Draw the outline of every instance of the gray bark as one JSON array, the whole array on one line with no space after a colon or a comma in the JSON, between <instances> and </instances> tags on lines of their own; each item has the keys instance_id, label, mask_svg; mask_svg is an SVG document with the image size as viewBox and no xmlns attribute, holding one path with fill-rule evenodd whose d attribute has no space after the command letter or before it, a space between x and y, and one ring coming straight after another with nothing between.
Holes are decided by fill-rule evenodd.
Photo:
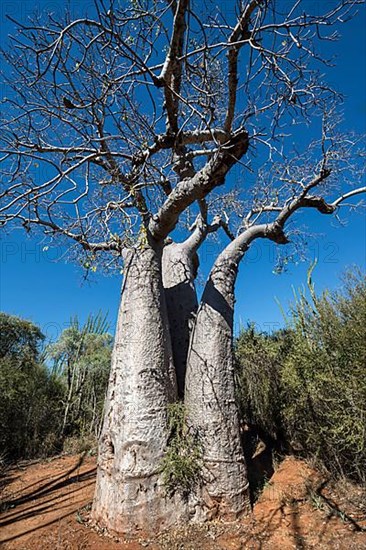
<instances>
[{"instance_id":1,"label":"gray bark","mask_svg":"<svg viewBox=\"0 0 366 550\"><path fill-rule=\"evenodd\" d=\"M203 481L201 489L196 493L196 507L195 518L200 521L217 516L232 519L250 511L249 487L239 428L239 420L235 397L233 362L233 323L235 298L234 294L239 264L252 241L257 238L269 238L281 243L286 241L281 225L275 223L254 226L246 230L230 243L218 257L212 269L202 297L191 338L187 364L185 400L188 426L196 433L202 447L203 469Z\"/></svg>"},{"instance_id":2,"label":"gray bark","mask_svg":"<svg viewBox=\"0 0 366 550\"><path fill-rule=\"evenodd\" d=\"M200 521L218 516L228 519L233 519L248 512L250 508L249 491L246 468L240 437L238 412L235 400L232 345L233 329L234 288L240 260L246 250L246 246L239 249L232 242L219 257L215 263L204 291L191 340L187 366L185 400L188 425L196 433L202 447L203 465L203 481L201 489L197 492L195 519Z\"/></svg>"},{"instance_id":3,"label":"gray bark","mask_svg":"<svg viewBox=\"0 0 366 550\"><path fill-rule=\"evenodd\" d=\"M164 248L163 257L163 266L162 273L167 305L174 363L176 372L179 398L183 398L184 394L185 377L190 335L193 325L198 306L197 296L194 282L197 274L198 262L197 252L184 243L171 243Z\"/></svg>"},{"instance_id":4,"label":"gray bark","mask_svg":"<svg viewBox=\"0 0 366 550\"><path fill-rule=\"evenodd\" d=\"M184 508L177 495L171 499L167 498L161 480L160 465L169 435L167 425L167 404L177 399L176 382L171 350L164 293L161 277L161 254L149 248L129 252L115 341L109 387L105 408L105 418L100 443L96 489L92 515L95 521L113 531L121 533L156 532L184 517Z\"/></svg>"}]
</instances>

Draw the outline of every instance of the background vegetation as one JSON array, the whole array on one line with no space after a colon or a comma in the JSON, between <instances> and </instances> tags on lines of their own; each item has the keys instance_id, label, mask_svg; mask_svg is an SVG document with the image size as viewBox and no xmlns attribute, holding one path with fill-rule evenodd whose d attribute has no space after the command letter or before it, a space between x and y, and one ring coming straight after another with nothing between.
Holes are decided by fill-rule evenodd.
<instances>
[{"instance_id":1,"label":"background vegetation","mask_svg":"<svg viewBox=\"0 0 366 550\"><path fill-rule=\"evenodd\" d=\"M100 314L89 318L83 327L79 326L77 319L73 319L69 328L65 329L57 342L49 346L44 346L44 337L39 328L30 322L1 312L0 317L0 456L3 461L12 461L22 458L31 458L53 454L73 445L73 440L88 440L85 444L90 445L90 440L98 434L101 425L102 411L110 365L112 338L107 331L108 327L106 321Z\"/></svg>"},{"instance_id":2,"label":"background vegetation","mask_svg":"<svg viewBox=\"0 0 366 550\"><path fill-rule=\"evenodd\" d=\"M309 273L308 294L303 288L297 295L287 322L287 328L269 335L256 332L252 325L243 330L236 343L238 397L243 421L255 427L280 448L285 451L295 451L306 457L315 458L334 474L346 476L358 482L366 482L366 277L359 274L347 273L342 291L316 296Z\"/></svg>"},{"instance_id":3,"label":"background vegetation","mask_svg":"<svg viewBox=\"0 0 366 550\"><path fill-rule=\"evenodd\" d=\"M62 381L49 372L44 364L40 351L44 337L39 328L27 321L1 313L0 318L0 386L1 390L0 407L0 443L1 455L11 460L23 457L31 457L47 452L47 448L58 448L57 436L63 391Z\"/></svg>"}]
</instances>

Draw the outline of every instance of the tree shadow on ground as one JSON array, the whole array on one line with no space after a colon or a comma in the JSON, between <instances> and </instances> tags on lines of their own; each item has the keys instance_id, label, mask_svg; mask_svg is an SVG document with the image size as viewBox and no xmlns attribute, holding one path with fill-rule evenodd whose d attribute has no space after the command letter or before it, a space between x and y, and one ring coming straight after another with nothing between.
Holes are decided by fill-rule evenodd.
<instances>
[{"instance_id":1,"label":"tree shadow on ground","mask_svg":"<svg viewBox=\"0 0 366 550\"><path fill-rule=\"evenodd\" d=\"M364 527L355 519L354 515L347 512L345 508L340 506L334 499L326 495L326 489L331 479L326 479L310 494L310 498L313 498L314 495L319 498L320 508L327 511L326 518L324 522L324 530L332 517L339 517L344 523L348 523L351 527L353 531L358 532L366 532L366 527Z\"/></svg>"},{"instance_id":2,"label":"tree shadow on ground","mask_svg":"<svg viewBox=\"0 0 366 550\"><path fill-rule=\"evenodd\" d=\"M76 471L82 466L85 456L84 452L79 458L76 464L70 469L59 476L50 480L43 484L41 479L21 489L22 496L16 498L16 492L12 499L5 500L4 504L9 508L9 507L13 508L20 505L44 496L48 493L59 489L74 482L79 481L81 475L77 474L71 477L69 476ZM37 485L37 488L31 491L28 490Z\"/></svg>"},{"instance_id":3,"label":"tree shadow on ground","mask_svg":"<svg viewBox=\"0 0 366 550\"><path fill-rule=\"evenodd\" d=\"M353 533L366 533L366 516L360 513L357 517L355 513L359 503L350 496L348 504L341 503L343 499L342 494L335 493L331 498L327 489L330 479L323 480L320 484L314 470L314 477L309 479L305 485L305 492L300 492L302 473L302 461L298 462L299 477L300 483L296 482L292 489L296 459L288 457L291 461L295 461L292 471L285 466L285 474L270 481L274 470L273 465L271 443L268 447L253 429L251 434L246 433L246 442L244 446L247 455L248 473L252 503L258 512L254 514L248 534L243 534L240 541L244 548L254 544L257 550L280 546L281 541L289 539L297 549L302 550L311 547L315 544L332 544L336 540L340 540L344 543L350 541ZM356 542L364 544L366 539L362 538ZM331 522L332 517L340 521L336 523ZM309 520L314 528L309 530ZM256 502L262 493L263 495L259 502ZM285 482L289 475L288 486Z\"/></svg>"},{"instance_id":4,"label":"tree shadow on ground","mask_svg":"<svg viewBox=\"0 0 366 550\"><path fill-rule=\"evenodd\" d=\"M83 463L85 455L82 455L74 466L53 479L41 479L20 490L3 503L3 512L0 519L0 530L4 530L2 535L6 538L0 539L1 544L16 539L60 520L78 511L81 506L85 505L85 495L83 491L94 484L96 472L96 467L92 467L82 472L78 471Z\"/></svg>"}]
</instances>

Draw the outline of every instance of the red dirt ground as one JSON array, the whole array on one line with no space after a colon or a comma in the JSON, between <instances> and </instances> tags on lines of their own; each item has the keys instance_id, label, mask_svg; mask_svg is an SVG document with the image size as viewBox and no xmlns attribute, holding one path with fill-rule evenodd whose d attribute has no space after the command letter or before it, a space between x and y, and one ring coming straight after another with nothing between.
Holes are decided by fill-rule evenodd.
<instances>
[{"instance_id":1,"label":"red dirt ground","mask_svg":"<svg viewBox=\"0 0 366 550\"><path fill-rule=\"evenodd\" d=\"M0 547L5 550L17 549L22 550L84 550L88 549L105 550L136 550L144 548L151 550L239 550L338 549L366 549L366 501L361 489L347 484L332 486L303 461L289 457L282 462L266 485L254 508L252 517L233 524L213 523L203 526L183 526L165 533L153 540L118 540L92 529L88 522L88 513L93 495L96 467L95 458L79 456L63 456L44 462L11 469L5 477L0 501L3 511L0 515Z\"/></svg>"}]
</instances>

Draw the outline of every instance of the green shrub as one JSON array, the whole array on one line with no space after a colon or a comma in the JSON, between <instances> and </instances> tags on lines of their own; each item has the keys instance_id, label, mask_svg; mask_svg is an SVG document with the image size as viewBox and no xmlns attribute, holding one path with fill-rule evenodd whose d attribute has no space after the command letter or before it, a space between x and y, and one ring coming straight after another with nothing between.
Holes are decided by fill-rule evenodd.
<instances>
[{"instance_id":1,"label":"green shrub","mask_svg":"<svg viewBox=\"0 0 366 550\"><path fill-rule=\"evenodd\" d=\"M201 457L202 453L197 439L190 433L186 425L184 404L180 402L173 403L168 406L168 422L170 430L170 437L167 448L161 466L161 470L163 474L163 482L169 494L173 494L177 490L185 499L200 480L202 465Z\"/></svg>"},{"instance_id":2,"label":"green shrub","mask_svg":"<svg viewBox=\"0 0 366 550\"><path fill-rule=\"evenodd\" d=\"M304 456L315 457L335 474L342 474L357 481L366 482L366 348L366 277L347 274L342 292L326 293L317 298L310 277L309 279L310 299L302 290L293 306L287 329L269 336L255 333L251 327L241 334L236 345L238 394L241 411L244 419L255 424L273 436L280 434L283 442L302 452Z\"/></svg>"},{"instance_id":3,"label":"green shrub","mask_svg":"<svg viewBox=\"0 0 366 550\"><path fill-rule=\"evenodd\" d=\"M310 284L313 301L306 299L305 293L301 293L293 309L293 324L294 336L292 348L284 361L282 370L283 404L282 418L289 437L323 462L329 470L346 475L359 481L366 481L366 347L366 277L348 275L342 292L324 293L317 299Z\"/></svg>"},{"instance_id":4,"label":"green shrub","mask_svg":"<svg viewBox=\"0 0 366 550\"><path fill-rule=\"evenodd\" d=\"M276 440L281 427L280 408L281 404L279 399L280 389L280 377L281 359L283 343L282 338L275 338L262 333L256 332L253 325L249 325L247 329L242 331L236 343L235 350L235 355L237 359L237 366L236 370L237 378L237 395L241 416L248 424L256 426Z\"/></svg>"}]
</instances>

